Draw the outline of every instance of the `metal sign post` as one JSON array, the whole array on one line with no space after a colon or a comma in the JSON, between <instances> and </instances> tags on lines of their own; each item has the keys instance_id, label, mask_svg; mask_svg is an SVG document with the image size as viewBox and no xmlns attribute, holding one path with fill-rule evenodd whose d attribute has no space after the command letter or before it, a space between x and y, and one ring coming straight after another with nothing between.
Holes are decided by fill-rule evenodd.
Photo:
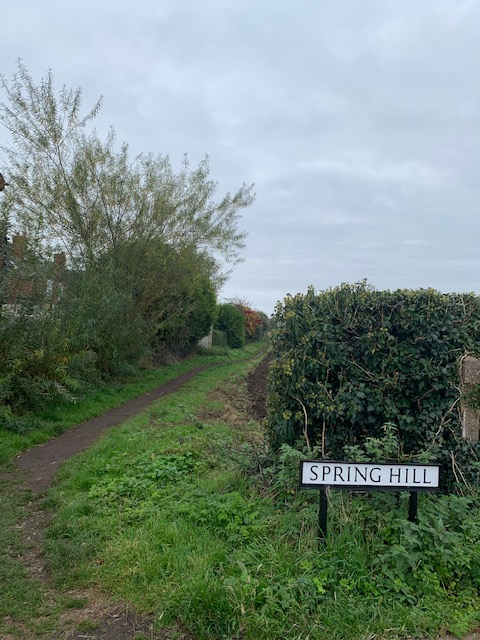
<instances>
[{"instance_id":1,"label":"metal sign post","mask_svg":"<svg viewBox=\"0 0 480 640\"><path fill-rule=\"evenodd\" d=\"M418 492L411 490L409 500L409 513L408 518L410 522L415 523L417 522L417 518L418 496Z\"/></svg>"},{"instance_id":2,"label":"metal sign post","mask_svg":"<svg viewBox=\"0 0 480 640\"><path fill-rule=\"evenodd\" d=\"M326 488L322 487L319 493L319 536L322 540L326 540L327 532L327 521L328 503L326 493Z\"/></svg>"}]
</instances>

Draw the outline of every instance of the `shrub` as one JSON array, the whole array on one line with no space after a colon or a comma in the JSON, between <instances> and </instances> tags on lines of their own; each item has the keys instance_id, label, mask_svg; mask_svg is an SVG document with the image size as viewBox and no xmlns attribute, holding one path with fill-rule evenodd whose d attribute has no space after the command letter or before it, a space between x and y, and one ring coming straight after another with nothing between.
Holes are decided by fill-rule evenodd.
<instances>
[{"instance_id":1,"label":"shrub","mask_svg":"<svg viewBox=\"0 0 480 640\"><path fill-rule=\"evenodd\" d=\"M379 437L384 423L394 423L398 428L401 453L414 455L428 448L432 457L451 463L451 453L463 447L459 411L459 360L464 353L478 351L480 342L480 300L476 295L442 294L432 290L381 292L363 284L345 285L317 294L311 288L306 295L289 296L276 309L276 329L271 333L275 359L271 367L269 413L269 430L273 445L290 444L307 435L311 444L321 446L324 452L339 459L345 445L358 445L367 437Z\"/></svg>"},{"instance_id":2,"label":"shrub","mask_svg":"<svg viewBox=\"0 0 480 640\"><path fill-rule=\"evenodd\" d=\"M227 342L226 334L222 331L215 329L213 330L212 339L212 346L224 347L228 347Z\"/></svg>"},{"instance_id":3,"label":"shrub","mask_svg":"<svg viewBox=\"0 0 480 640\"><path fill-rule=\"evenodd\" d=\"M262 325L262 320L258 312L254 310L247 306L241 305L236 305L239 310L241 311L244 316L245 320L245 334L247 342L252 342L256 340L257 331Z\"/></svg>"},{"instance_id":4,"label":"shrub","mask_svg":"<svg viewBox=\"0 0 480 640\"><path fill-rule=\"evenodd\" d=\"M245 321L245 338L247 342L253 342L261 340L269 328L269 320L265 313L252 308L250 303L245 300L238 298L232 298L229 303L237 308L243 314Z\"/></svg>"},{"instance_id":5,"label":"shrub","mask_svg":"<svg viewBox=\"0 0 480 640\"><path fill-rule=\"evenodd\" d=\"M229 304L222 304L218 306L217 319L215 326L215 330L223 331L226 337L228 346L232 348L242 348L245 344L245 328L246 324L244 315L235 305Z\"/></svg>"},{"instance_id":6,"label":"shrub","mask_svg":"<svg viewBox=\"0 0 480 640\"><path fill-rule=\"evenodd\" d=\"M260 321L260 322L256 324L254 333L253 337L253 341L261 340L268 331L270 327L270 322L268 316L264 312L260 311L256 311L256 313Z\"/></svg>"},{"instance_id":7,"label":"shrub","mask_svg":"<svg viewBox=\"0 0 480 640\"><path fill-rule=\"evenodd\" d=\"M131 295L119 289L113 281L111 271L106 268L69 273L65 278L65 289L55 313L61 318L63 335L69 339L69 349L72 354L82 354L81 363L86 364L85 355L90 354L96 375L101 378L120 376L130 373L137 368L140 360L148 351L148 327L146 322L141 316ZM89 372L90 377L94 372Z\"/></svg>"},{"instance_id":8,"label":"shrub","mask_svg":"<svg viewBox=\"0 0 480 640\"><path fill-rule=\"evenodd\" d=\"M0 312L0 361L2 365L0 373L0 404L17 412L39 406L44 402L56 397L67 399L78 389L78 381L70 374L70 353L61 323L53 313L45 312L33 314L24 310L17 314Z\"/></svg>"}]
</instances>

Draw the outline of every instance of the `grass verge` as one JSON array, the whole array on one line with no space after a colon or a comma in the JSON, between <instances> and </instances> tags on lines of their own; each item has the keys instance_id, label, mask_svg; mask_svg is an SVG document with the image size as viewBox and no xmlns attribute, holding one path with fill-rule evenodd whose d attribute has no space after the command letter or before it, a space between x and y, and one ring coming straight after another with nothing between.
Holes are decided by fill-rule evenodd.
<instances>
[{"instance_id":1,"label":"grass verge","mask_svg":"<svg viewBox=\"0 0 480 640\"><path fill-rule=\"evenodd\" d=\"M0 531L0 638L25 638L61 637L51 635L58 627L60 618L72 610L81 609L85 603L83 599L62 590L52 590L39 575L32 559L23 530L28 527L33 512L41 507L33 501L30 493L21 489L15 484L14 475L5 474L0 481L0 509L3 515ZM266 346L258 343L243 350L223 350L197 356L179 364L145 372L134 381L90 393L81 404L52 407L41 414L42 422L38 431L20 434L0 430L1 459L7 463L13 455L78 423L150 390L197 366L206 365L223 365L211 373L219 381L226 375L234 362L241 361L235 366L240 370L251 366L251 359ZM147 411L149 421L154 418L156 409ZM191 418L186 414L184 419Z\"/></svg>"},{"instance_id":2,"label":"grass verge","mask_svg":"<svg viewBox=\"0 0 480 640\"><path fill-rule=\"evenodd\" d=\"M17 430L14 425L7 428L0 423L0 468L20 452L45 441L72 427L143 394L177 377L187 371L203 365L226 364L249 359L267 346L265 341L251 344L242 349L213 349L175 364L165 365L157 369L145 370L135 377L119 383L97 387L86 392L84 396L75 403L57 401L48 405L36 414L30 414L27 420L22 420Z\"/></svg>"},{"instance_id":3,"label":"grass verge","mask_svg":"<svg viewBox=\"0 0 480 640\"><path fill-rule=\"evenodd\" d=\"M297 492L299 452L286 446L275 461L265 448L261 426L243 414L242 378L251 362L205 371L177 392L156 402L146 412L107 433L97 444L62 467L58 483L47 501L56 514L48 535L46 550L58 593L94 588L131 603L140 611L155 615L157 628L187 629L196 640L371 640L375 638L433 638L445 631L461 636L480 623L480 509L474 497L420 496L418 525L407 522L407 497L381 493L360 495L338 492L329 494L329 538L323 546L317 539L317 496L310 492ZM19 621L27 628L30 623L28 617ZM40 602L38 613L46 610Z\"/></svg>"},{"instance_id":4,"label":"grass verge","mask_svg":"<svg viewBox=\"0 0 480 640\"><path fill-rule=\"evenodd\" d=\"M480 546L480 509L473 498L421 496L418 525L407 522L406 498L387 494L370 495L330 494L330 536L324 546L317 539L317 495L296 492L299 452L285 447L278 461L271 460L263 444L259 423L234 418L227 423L217 418L223 411L213 390L230 378L230 394L222 395L222 404L237 396L245 366L236 365L225 371L206 371L180 391L157 402L150 410L107 435L99 444L64 467L60 483L50 498L57 515L49 535L48 554L59 588L95 587L133 603L138 610L155 614L158 627L181 625L198 640L326 640L431 637L446 631L461 636L480 622Z\"/></svg>"}]
</instances>

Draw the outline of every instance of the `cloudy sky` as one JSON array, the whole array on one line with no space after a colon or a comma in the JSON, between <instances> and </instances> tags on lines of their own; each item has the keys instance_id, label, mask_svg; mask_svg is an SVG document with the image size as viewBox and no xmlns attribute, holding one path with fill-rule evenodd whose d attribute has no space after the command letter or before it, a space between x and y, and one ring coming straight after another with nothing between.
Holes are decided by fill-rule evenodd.
<instances>
[{"instance_id":1,"label":"cloudy sky","mask_svg":"<svg viewBox=\"0 0 480 640\"><path fill-rule=\"evenodd\" d=\"M320 290L365 278L378 289L433 287L442 291L480 291L480 0L190 0L96 0L16 0L2 10L0 42L1 74L11 76L20 57L36 80L51 67L58 85L82 86L86 108L103 94L105 104L95 124L101 132L113 125L119 139L128 142L133 153L152 152L170 156L174 165L179 167L185 152L195 165L208 153L213 177L219 182L219 195L237 189L244 182L256 184L257 202L243 213L241 227L248 232L245 261L235 269L221 296L237 296L269 314L286 293L305 292L310 283Z\"/></svg>"}]
</instances>

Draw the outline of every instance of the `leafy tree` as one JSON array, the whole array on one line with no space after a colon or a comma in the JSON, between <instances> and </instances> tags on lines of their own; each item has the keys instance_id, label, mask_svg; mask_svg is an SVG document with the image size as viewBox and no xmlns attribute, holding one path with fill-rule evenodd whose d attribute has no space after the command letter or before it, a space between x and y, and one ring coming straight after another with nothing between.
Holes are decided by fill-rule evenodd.
<instances>
[{"instance_id":1,"label":"leafy tree","mask_svg":"<svg viewBox=\"0 0 480 640\"><path fill-rule=\"evenodd\" d=\"M210 329L214 320L216 304L216 290L209 277L212 267L211 261L207 256L199 254L187 246L178 250L156 239L152 239L149 243L126 242L102 256L96 268L111 274L115 288L131 297L135 308L146 323L146 331L154 350L162 346L162 352L165 346L178 352L182 352L196 344Z\"/></svg>"},{"instance_id":2,"label":"leafy tree","mask_svg":"<svg viewBox=\"0 0 480 640\"><path fill-rule=\"evenodd\" d=\"M6 247L5 236L20 233L28 237L29 259L16 268L16 279L25 278L24 295L17 316L7 315L5 300L11 298L12 277L1 264L0 277L0 331L3 341L0 355L4 366L0 383L0 401L15 407L26 406L57 390L71 391L86 380L122 374L143 360L147 354L167 348L185 353L209 330L215 318L217 288L224 279L223 266L239 261L245 235L239 228L240 211L253 202L253 186L242 185L236 193L217 197L217 183L211 178L208 156L194 169L185 158L179 170L175 170L167 156L141 155L132 160L126 144L117 145L113 130L102 140L91 126L101 107L101 98L87 111L82 110L82 90L63 87L57 93L50 70L37 85L21 62L11 79L0 77L0 87L6 98L0 105L0 121L12 135L8 145L1 147L8 161L6 172L10 186L0 199L1 246ZM43 381L36 396L15 397L11 380L26 380L16 388L34 389L34 380ZM58 281L52 255L60 250L66 253L66 267ZM34 367L29 354L31 349L37 355Z\"/></svg>"},{"instance_id":3,"label":"leafy tree","mask_svg":"<svg viewBox=\"0 0 480 640\"><path fill-rule=\"evenodd\" d=\"M204 278L199 280L195 290L191 293L190 301L192 306L191 317L189 324L189 328L191 335L190 342L195 343L208 334L212 328L216 318L217 308L217 297L215 288L208 279Z\"/></svg>"},{"instance_id":4,"label":"leafy tree","mask_svg":"<svg viewBox=\"0 0 480 640\"><path fill-rule=\"evenodd\" d=\"M253 309L248 301L237 297L235 297L228 301L243 313L245 320L245 336L247 341L250 342L260 340L268 329L269 321L267 316L263 312Z\"/></svg>"},{"instance_id":5,"label":"leafy tree","mask_svg":"<svg viewBox=\"0 0 480 640\"><path fill-rule=\"evenodd\" d=\"M219 200L214 200L218 184L210 177L208 156L192 171L186 158L177 174L166 156L142 155L131 161L126 143L116 150L113 130L103 142L95 132L87 132L87 126L97 115L101 107L101 99L85 114L81 115L81 90L63 87L57 95L51 71L36 85L25 67L19 63L16 73L10 81L1 76L0 85L7 97L7 103L0 105L0 122L11 132L12 144L4 149L10 162L9 175L15 196L15 214L17 222L31 234L33 230L46 242L61 242L70 257L78 258L81 264L94 264L104 251L115 249L127 240L146 242L156 237L178 249L189 247L231 263L238 261L245 234L238 229L239 211L253 202L253 187L244 185L233 195L228 193Z\"/></svg>"},{"instance_id":6,"label":"leafy tree","mask_svg":"<svg viewBox=\"0 0 480 640\"><path fill-rule=\"evenodd\" d=\"M148 321L144 317L129 292L116 286L116 275L112 269L105 268L100 270L89 267L84 270L66 272L62 280L62 292L58 302L53 311L60 321L62 334L68 338L68 350L72 371L82 381L92 380L120 376L130 373L150 354L151 346Z\"/></svg>"},{"instance_id":7,"label":"leafy tree","mask_svg":"<svg viewBox=\"0 0 480 640\"><path fill-rule=\"evenodd\" d=\"M257 310L256 313L260 321L259 323L256 323L255 331L253 339L255 341L259 340L269 331L271 324L270 320L267 315L263 312Z\"/></svg>"},{"instance_id":8,"label":"leafy tree","mask_svg":"<svg viewBox=\"0 0 480 640\"><path fill-rule=\"evenodd\" d=\"M217 320L214 328L221 331L225 334L228 346L232 348L242 348L245 344L245 327L246 323L244 314L234 305L229 303L218 305Z\"/></svg>"}]
</instances>

